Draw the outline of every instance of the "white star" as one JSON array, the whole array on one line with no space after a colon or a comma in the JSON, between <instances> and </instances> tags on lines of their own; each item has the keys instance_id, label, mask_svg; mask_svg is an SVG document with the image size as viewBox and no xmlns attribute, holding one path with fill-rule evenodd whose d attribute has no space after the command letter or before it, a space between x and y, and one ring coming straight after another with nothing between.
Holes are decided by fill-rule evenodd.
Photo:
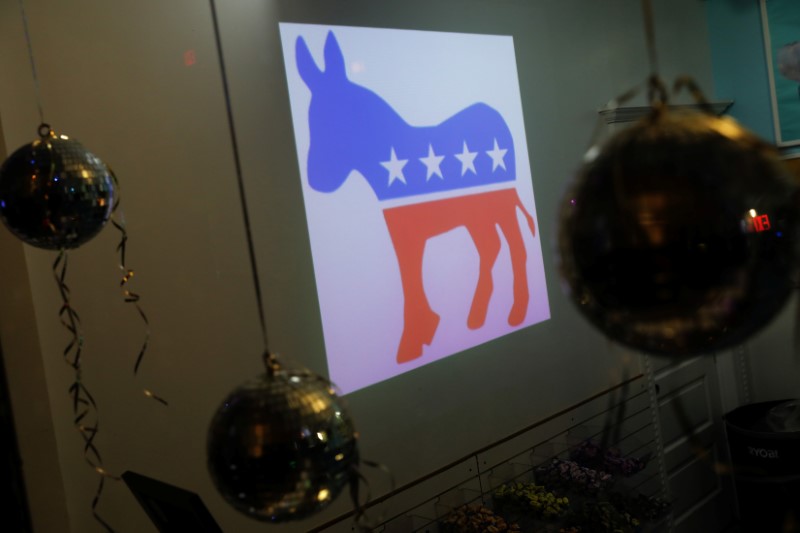
<instances>
[{"instance_id":1,"label":"white star","mask_svg":"<svg viewBox=\"0 0 800 533\"><path fill-rule=\"evenodd\" d=\"M394 181L398 180L405 184L407 183L402 170L408 160L398 160L393 147L391 149L390 159L391 160L379 163L389 171L389 178L388 186L391 186Z\"/></svg>"},{"instance_id":2,"label":"white star","mask_svg":"<svg viewBox=\"0 0 800 533\"><path fill-rule=\"evenodd\" d=\"M499 166L506 170L505 162L504 161L504 157L508 150L506 149L499 149L496 138L494 141L494 146L492 150L486 152L492 159L492 172Z\"/></svg>"},{"instance_id":3,"label":"white star","mask_svg":"<svg viewBox=\"0 0 800 533\"><path fill-rule=\"evenodd\" d=\"M473 174L477 174L474 164L474 160L477 155L477 152L469 152L466 142L464 140L463 147L463 151L459 154L455 154L455 157L461 161L462 165L462 170L461 175L464 176L467 170L471 170Z\"/></svg>"},{"instance_id":4,"label":"white star","mask_svg":"<svg viewBox=\"0 0 800 533\"><path fill-rule=\"evenodd\" d=\"M440 169L440 165L445 156L437 156L434 152L432 147L429 143L429 149L427 157L419 158L425 164L427 171L426 181L430 180L431 177L435 174L444 179Z\"/></svg>"}]
</instances>

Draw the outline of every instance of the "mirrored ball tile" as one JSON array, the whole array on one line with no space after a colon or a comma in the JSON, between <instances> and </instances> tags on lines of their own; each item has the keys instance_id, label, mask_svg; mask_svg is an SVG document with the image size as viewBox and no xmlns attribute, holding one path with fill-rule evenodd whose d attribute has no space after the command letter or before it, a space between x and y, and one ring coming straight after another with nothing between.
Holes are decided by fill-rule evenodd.
<instances>
[{"instance_id":1,"label":"mirrored ball tile","mask_svg":"<svg viewBox=\"0 0 800 533\"><path fill-rule=\"evenodd\" d=\"M678 356L713 352L740 344L768 323L783 307L794 289L798 240L798 188L773 149L732 120L700 113L658 111L612 137L585 164L561 204L558 242L561 274L570 298L584 316L612 340L649 353Z\"/></svg>"},{"instance_id":2,"label":"mirrored ball tile","mask_svg":"<svg viewBox=\"0 0 800 533\"><path fill-rule=\"evenodd\" d=\"M335 395L328 382L312 374L279 371L272 375L266 374L239 387L228 396L215 414L209 430L207 447L208 467L216 488L230 505L248 516L263 521L280 522L305 518L328 506L350 480L358 460L356 432L342 400Z\"/></svg>"},{"instance_id":3,"label":"mirrored ball tile","mask_svg":"<svg viewBox=\"0 0 800 533\"><path fill-rule=\"evenodd\" d=\"M75 140L52 134L19 148L0 166L0 218L12 233L25 242L39 248L59 250L78 247L98 234L110 218L115 198L115 186L112 174L104 163Z\"/></svg>"}]
</instances>

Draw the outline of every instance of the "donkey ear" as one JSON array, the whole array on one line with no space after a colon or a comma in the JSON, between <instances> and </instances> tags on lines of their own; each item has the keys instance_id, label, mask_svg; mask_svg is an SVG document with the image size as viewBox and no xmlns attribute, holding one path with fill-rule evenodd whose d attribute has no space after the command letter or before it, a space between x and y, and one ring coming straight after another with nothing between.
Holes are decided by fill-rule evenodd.
<instances>
[{"instance_id":1,"label":"donkey ear","mask_svg":"<svg viewBox=\"0 0 800 533\"><path fill-rule=\"evenodd\" d=\"M324 48L325 74L334 77L346 78L346 73L344 57L335 36L334 36L333 32L329 32L327 36Z\"/></svg>"},{"instance_id":2,"label":"donkey ear","mask_svg":"<svg viewBox=\"0 0 800 533\"><path fill-rule=\"evenodd\" d=\"M323 74L315 62L303 37L298 37L296 43L296 61L299 74L307 86L312 90L320 84Z\"/></svg>"}]
</instances>

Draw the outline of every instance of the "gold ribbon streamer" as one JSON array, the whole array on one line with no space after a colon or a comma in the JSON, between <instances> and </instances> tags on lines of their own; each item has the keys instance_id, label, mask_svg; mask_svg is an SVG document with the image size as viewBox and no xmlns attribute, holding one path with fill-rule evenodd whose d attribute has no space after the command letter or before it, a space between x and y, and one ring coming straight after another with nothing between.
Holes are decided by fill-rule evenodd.
<instances>
[{"instance_id":1,"label":"gold ribbon streamer","mask_svg":"<svg viewBox=\"0 0 800 533\"><path fill-rule=\"evenodd\" d=\"M64 361L75 371L75 380L68 390L72 400L73 414L73 423L84 441L84 460L101 476L91 504L92 515L108 532L113 533L114 529L98 514L97 509L104 486L105 478L109 477L116 480L121 478L109 474L103 467L102 457L95 443L95 439L99 430L99 419L97 405L93 397L82 381L81 364L81 354L83 346L83 337L80 330L80 319L70 302L70 291L65 281L67 268L67 252L62 248L53 264L53 272L62 300L59 317L61 323L73 336L63 351Z\"/></svg>"},{"instance_id":2,"label":"gold ribbon streamer","mask_svg":"<svg viewBox=\"0 0 800 533\"><path fill-rule=\"evenodd\" d=\"M367 509L373 504L370 492L370 483L361 471L362 465L381 470L385 474L389 477L390 483L390 493L394 491L395 487L395 479L390 469L384 464L369 460L361 459L358 464L351 466L350 494L354 507L354 527L360 532L372 532L376 527L376 523L383 522L385 517L381 515L375 520L370 520L367 516ZM364 504L360 503L359 495L361 482L363 482L367 490Z\"/></svg>"},{"instance_id":3,"label":"gold ribbon streamer","mask_svg":"<svg viewBox=\"0 0 800 533\"><path fill-rule=\"evenodd\" d=\"M133 372L136 376L148 347L150 338L150 327L149 320L139 304L140 295L132 291L127 287L128 283L133 277L135 272L126 266L126 248L128 237L123 215L119 221L114 216L119 208L120 202L119 194L117 194L112 211L111 223L121 234L120 242L117 246L116 250L120 255L120 260L119 267L123 273L120 283L122 290L124 302L133 305L145 325L145 332L143 342L135 361ZM146 388L142 390L146 397L154 400L166 406L168 403L165 399L157 395L150 390ZM110 174L114 182L116 191L119 191L119 183L114 173L109 169Z\"/></svg>"}]
</instances>

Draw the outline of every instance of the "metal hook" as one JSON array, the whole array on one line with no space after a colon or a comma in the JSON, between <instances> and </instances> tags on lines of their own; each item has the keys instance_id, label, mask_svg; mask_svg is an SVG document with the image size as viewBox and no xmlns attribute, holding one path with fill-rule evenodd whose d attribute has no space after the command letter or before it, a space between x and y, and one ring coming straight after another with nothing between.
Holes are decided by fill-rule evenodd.
<instances>
[{"instance_id":1,"label":"metal hook","mask_svg":"<svg viewBox=\"0 0 800 533\"><path fill-rule=\"evenodd\" d=\"M277 372L281 370L281 365L276 355L266 350L263 354L263 361L267 371L267 375L274 376Z\"/></svg>"},{"instance_id":2,"label":"metal hook","mask_svg":"<svg viewBox=\"0 0 800 533\"><path fill-rule=\"evenodd\" d=\"M55 134L50 125L46 123L41 123L37 130L39 136L43 139L50 137L54 137Z\"/></svg>"}]
</instances>

